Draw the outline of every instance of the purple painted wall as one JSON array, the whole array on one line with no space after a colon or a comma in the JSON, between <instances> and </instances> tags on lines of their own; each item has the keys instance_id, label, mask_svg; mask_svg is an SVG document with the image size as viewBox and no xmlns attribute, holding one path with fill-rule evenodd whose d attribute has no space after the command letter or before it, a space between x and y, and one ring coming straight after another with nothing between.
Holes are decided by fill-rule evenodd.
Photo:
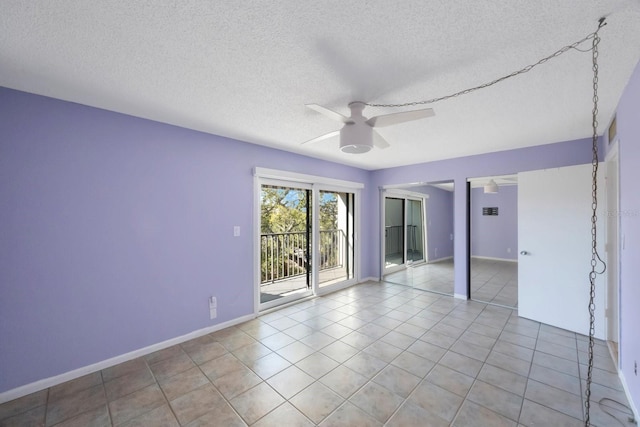
<instances>
[{"instance_id":1,"label":"purple painted wall","mask_svg":"<svg viewBox=\"0 0 640 427\"><path fill-rule=\"evenodd\" d=\"M640 180L640 107L640 62L636 68L621 98L617 112L617 125L619 141L620 177L620 221L622 246L621 251L620 290L620 342L621 368L636 410L640 410L640 378L634 370L634 362L640 363L640 334L637 329L640 324L640 311L637 306L640 296L640 225L640 199L638 187Z\"/></svg>"},{"instance_id":2,"label":"purple painted wall","mask_svg":"<svg viewBox=\"0 0 640 427\"><path fill-rule=\"evenodd\" d=\"M485 194L483 188L473 188L471 196L471 252L472 256L517 260L518 251L517 206L517 185L500 186L498 194ZM499 207L499 216L485 216L482 212L482 207Z\"/></svg>"},{"instance_id":3,"label":"purple painted wall","mask_svg":"<svg viewBox=\"0 0 640 427\"><path fill-rule=\"evenodd\" d=\"M0 392L97 362L219 323L253 313L253 167L260 166L367 183L370 172L272 149L31 94L0 88L0 243ZM209 321L207 299L211 294L218 297L218 319ZM369 276L371 253L363 232L363 276ZM241 226L241 236L233 238L233 225ZM369 206L371 197L365 192L362 204ZM370 229L366 214L363 218L364 230Z\"/></svg>"},{"instance_id":4,"label":"purple painted wall","mask_svg":"<svg viewBox=\"0 0 640 427\"><path fill-rule=\"evenodd\" d=\"M426 205L427 207L427 222L428 254L429 261L432 261L449 257L453 257L453 240L450 238L453 234L453 219L454 215L453 206L453 192L430 186L423 186L425 187L411 188L412 191L417 191L429 195Z\"/></svg>"},{"instance_id":5,"label":"purple painted wall","mask_svg":"<svg viewBox=\"0 0 640 427\"><path fill-rule=\"evenodd\" d=\"M525 171L590 163L591 159L591 139L582 139L519 149L478 155L401 167L385 169L372 172L371 187L374 188L385 185L398 185L415 182L454 181L455 186L454 197L454 245L455 279L454 292L458 295L466 295L468 264L466 257L467 239L466 233L467 179L475 177L510 174ZM372 224L379 224L379 211L372 211ZM372 242L373 248L380 248L380 242ZM371 266L377 269L375 276L379 276L380 265ZM379 240L379 236L372 230L372 237ZM376 259L380 259L379 252Z\"/></svg>"}]
</instances>

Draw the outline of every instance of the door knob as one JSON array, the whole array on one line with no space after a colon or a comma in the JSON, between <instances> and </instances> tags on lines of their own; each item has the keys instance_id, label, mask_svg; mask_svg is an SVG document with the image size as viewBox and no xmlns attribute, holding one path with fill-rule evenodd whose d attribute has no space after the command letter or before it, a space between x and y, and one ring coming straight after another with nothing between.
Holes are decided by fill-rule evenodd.
<instances>
[{"instance_id":1,"label":"door knob","mask_svg":"<svg viewBox=\"0 0 640 427\"><path fill-rule=\"evenodd\" d=\"M529 254L528 252L523 250L523 251L520 252L521 255L529 255Z\"/></svg>"}]
</instances>

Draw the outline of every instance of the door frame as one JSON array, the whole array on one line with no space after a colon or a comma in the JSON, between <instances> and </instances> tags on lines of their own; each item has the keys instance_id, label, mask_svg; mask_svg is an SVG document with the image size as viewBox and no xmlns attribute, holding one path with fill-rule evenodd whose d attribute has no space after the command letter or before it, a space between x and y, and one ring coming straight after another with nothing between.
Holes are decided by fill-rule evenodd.
<instances>
[{"instance_id":1,"label":"door frame","mask_svg":"<svg viewBox=\"0 0 640 427\"><path fill-rule=\"evenodd\" d=\"M606 285L607 291L605 294L605 318L606 326L605 330L606 338L608 343L612 341L616 343L620 343L620 253L621 249L620 228L620 175L619 152L619 142L617 138L611 145L611 147L605 158L605 174L606 178L605 195L606 208L605 215L605 233L607 270ZM613 259L610 259L610 249L609 236L614 233L616 237ZM619 348L616 355L612 353L616 366L619 366L620 356ZM611 280L612 267L615 267L615 277ZM614 165L615 172L615 176L612 177L610 169ZM610 218L614 218L614 224L611 229ZM614 319L615 325L613 328L609 319ZM609 197L613 191L613 200ZM611 313L612 308L615 312Z\"/></svg>"},{"instance_id":2,"label":"door frame","mask_svg":"<svg viewBox=\"0 0 640 427\"><path fill-rule=\"evenodd\" d=\"M363 183L336 179L259 167L253 169L254 183L253 233L254 239L253 261L254 277L254 314L258 315L262 312L307 298L316 296L358 283L361 279L360 235L361 225L361 202ZM260 303L260 282L261 278L260 263L260 250L261 188L263 183L291 185L310 188L312 192L312 227L311 256L312 262L311 287L310 292L302 296L286 297L265 303ZM319 258L317 244L319 235L318 226L315 224L319 217L319 206L318 195L321 190L348 192L354 194L354 260L353 265L354 271L353 278L336 284L324 287L320 290L318 286L318 272L315 264Z\"/></svg>"}]
</instances>

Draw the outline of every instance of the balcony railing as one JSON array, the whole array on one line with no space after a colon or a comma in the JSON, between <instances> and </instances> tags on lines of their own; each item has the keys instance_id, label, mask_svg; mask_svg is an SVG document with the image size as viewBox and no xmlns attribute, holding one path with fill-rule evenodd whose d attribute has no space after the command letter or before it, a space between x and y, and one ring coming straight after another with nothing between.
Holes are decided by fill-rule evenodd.
<instances>
[{"instance_id":1,"label":"balcony railing","mask_svg":"<svg viewBox=\"0 0 640 427\"><path fill-rule=\"evenodd\" d=\"M261 234L261 284L265 285L286 279L304 275L308 265L307 232L288 232L285 233ZM335 229L333 230L320 230L319 235L319 241L320 271L333 268L343 267L346 254L345 249L346 236L342 230Z\"/></svg>"}]
</instances>

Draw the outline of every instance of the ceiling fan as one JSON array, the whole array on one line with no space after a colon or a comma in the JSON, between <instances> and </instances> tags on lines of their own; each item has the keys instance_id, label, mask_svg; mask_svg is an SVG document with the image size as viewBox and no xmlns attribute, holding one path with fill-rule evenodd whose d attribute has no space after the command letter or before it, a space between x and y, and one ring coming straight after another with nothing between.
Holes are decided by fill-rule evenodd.
<instances>
[{"instance_id":1,"label":"ceiling fan","mask_svg":"<svg viewBox=\"0 0 640 427\"><path fill-rule=\"evenodd\" d=\"M434 116L433 108L423 109L394 113L367 118L362 113L367 104L358 101L348 104L352 115L348 117L317 104L306 104L307 107L343 124L343 128L301 143L305 144L318 142L340 135L340 151L347 153L357 154L369 152L375 146L382 149L389 148L389 144L374 128L383 127Z\"/></svg>"}]
</instances>

